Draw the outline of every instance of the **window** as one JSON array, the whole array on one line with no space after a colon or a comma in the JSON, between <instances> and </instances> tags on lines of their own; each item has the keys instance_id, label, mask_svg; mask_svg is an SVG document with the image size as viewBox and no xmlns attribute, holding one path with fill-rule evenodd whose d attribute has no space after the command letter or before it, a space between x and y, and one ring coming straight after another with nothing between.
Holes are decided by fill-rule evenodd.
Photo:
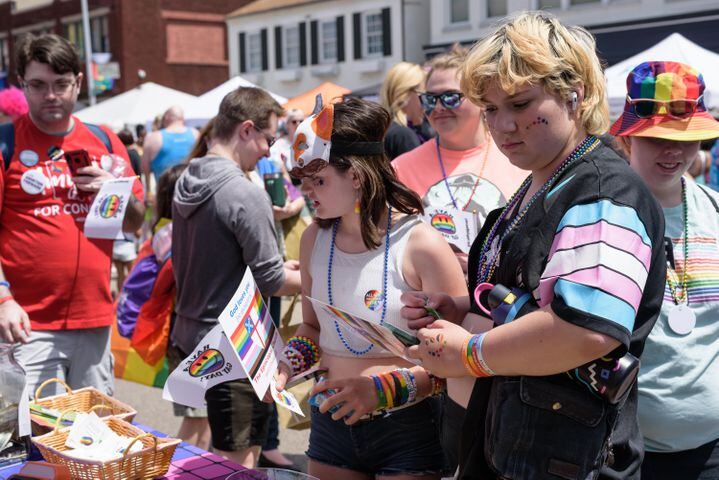
<instances>
[{"instance_id":1,"label":"window","mask_svg":"<svg viewBox=\"0 0 719 480\"><path fill-rule=\"evenodd\" d=\"M90 19L91 38L92 48L92 52L110 52L108 18L107 16L102 16L100 17L95 17Z\"/></svg>"},{"instance_id":2,"label":"window","mask_svg":"<svg viewBox=\"0 0 719 480\"><path fill-rule=\"evenodd\" d=\"M506 16L508 12L507 11L507 0L487 0L487 17L493 17Z\"/></svg>"},{"instance_id":3,"label":"window","mask_svg":"<svg viewBox=\"0 0 719 480\"><path fill-rule=\"evenodd\" d=\"M557 9L561 8L561 0L538 0L537 4L537 8L540 9L551 9L555 8Z\"/></svg>"},{"instance_id":4,"label":"window","mask_svg":"<svg viewBox=\"0 0 719 480\"><path fill-rule=\"evenodd\" d=\"M9 54L8 39L3 37L0 41L0 72L7 72L9 65Z\"/></svg>"},{"instance_id":5,"label":"window","mask_svg":"<svg viewBox=\"0 0 719 480\"><path fill-rule=\"evenodd\" d=\"M335 20L325 21L320 23L321 41L320 39L321 51L321 61L326 62L332 62L337 60L337 24Z\"/></svg>"},{"instance_id":6,"label":"window","mask_svg":"<svg viewBox=\"0 0 719 480\"><path fill-rule=\"evenodd\" d=\"M365 14L364 18L365 36L366 40L365 45L365 56L369 57L376 56L382 56L384 51L383 38L383 25L382 14L379 12Z\"/></svg>"},{"instance_id":7,"label":"window","mask_svg":"<svg viewBox=\"0 0 719 480\"><path fill-rule=\"evenodd\" d=\"M80 58L84 59L84 37L82 21L77 21L68 23L63 26L63 35L76 49L80 57Z\"/></svg>"},{"instance_id":8,"label":"window","mask_svg":"<svg viewBox=\"0 0 719 480\"><path fill-rule=\"evenodd\" d=\"M284 37L285 45L285 67L300 67L300 37L299 26L295 25L295 26L285 28L285 33Z\"/></svg>"},{"instance_id":9,"label":"window","mask_svg":"<svg viewBox=\"0 0 719 480\"><path fill-rule=\"evenodd\" d=\"M262 45L261 36L259 32L247 35L247 68L248 72L258 72L262 70Z\"/></svg>"},{"instance_id":10,"label":"window","mask_svg":"<svg viewBox=\"0 0 719 480\"><path fill-rule=\"evenodd\" d=\"M469 21L469 0L450 0L450 17L449 19L451 24L462 23Z\"/></svg>"}]
</instances>

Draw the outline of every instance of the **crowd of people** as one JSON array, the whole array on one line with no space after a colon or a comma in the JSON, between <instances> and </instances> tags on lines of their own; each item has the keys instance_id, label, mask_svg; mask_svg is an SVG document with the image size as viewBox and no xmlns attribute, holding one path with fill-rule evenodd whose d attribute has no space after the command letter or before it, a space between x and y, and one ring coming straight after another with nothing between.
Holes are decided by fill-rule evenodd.
<instances>
[{"instance_id":1,"label":"crowd of people","mask_svg":"<svg viewBox=\"0 0 719 480\"><path fill-rule=\"evenodd\" d=\"M263 89L241 87L224 97L217 115L199 132L185 125L182 110L174 106L161 116L155 131L118 132L80 122L72 113L83 81L79 59L69 43L56 35L27 36L17 51L18 82L28 107L23 112L19 89L8 94L10 124L0 125L0 342L17 343L16 354L32 387L55 376L75 387L91 386L113 394L110 327L115 318L110 276L112 260L118 273L119 306L134 294L133 272L150 257L159 285L144 297L168 314L165 351L172 369L212 330L248 266L278 323L283 297L300 298L302 322L286 343L276 375L278 386L318 365L323 373L311 391L308 473L320 479L573 479L719 480L719 188L719 124L706 108L701 67L666 61L641 62L628 75L624 111L610 126L603 70L591 34L543 12L525 12L505 20L469 50L456 47L421 66L402 61L389 70L376 103L351 97L317 105L314 112L286 111ZM174 406L182 421L179 437L247 466L293 466L279 451L277 407L258 398L247 379L223 383L206 391L206 409ZM136 177L123 225L126 242L85 238L81 226L101 183L117 176ZM380 324L415 333L417 341L402 358L369 341L312 303L310 297ZM444 230L425 219L425 211L441 211L444 218L470 217L480 231L468 251L448 241ZM73 174L52 148L87 151L95 163Z\"/></svg>"}]
</instances>

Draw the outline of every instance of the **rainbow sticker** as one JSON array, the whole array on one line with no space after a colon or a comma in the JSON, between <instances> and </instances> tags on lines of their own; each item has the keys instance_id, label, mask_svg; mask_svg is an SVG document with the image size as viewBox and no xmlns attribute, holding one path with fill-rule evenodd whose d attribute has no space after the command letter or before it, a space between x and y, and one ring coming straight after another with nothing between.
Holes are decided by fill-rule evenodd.
<instances>
[{"instance_id":1,"label":"rainbow sticker","mask_svg":"<svg viewBox=\"0 0 719 480\"><path fill-rule=\"evenodd\" d=\"M292 406L292 402L285 391L277 391L273 389L273 396L276 402L289 406Z\"/></svg>"},{"instance_id":2,"label":"rainbow sticker","mask_svg":"<svg viewBox=\"0 0 719 480\"><path fill-rule=\"evenodd\" d=\"M209 349L193 361L189 368L189 374L193 377L200 377L219 371L224 366L225 362L222 353L215 349Z\"/></svg>"},{"instance_id":3,"label":"rainbow sticker","mask_svg":"<svg viewBox=\"0 0 719 480\"><path fill-rule=\"evenodd\" d=\"M374 311L381 307L383 299L383 296L381 292L377 290L370 290L364 295L364 300L366 307L372 311Z\"/></svg>"},{"instance_id":4,"label":"rainbow sticker","mask_svg":"<svg viewBox=\"0 0 719 480\"><path fill-rule=\"evenodd\" d=\"M103 199L99 207L99 213L101 217L106 218L111 218L115 216L118 212L121 204L121 199L118 195L112 194Z\"/></svg>"},{"instance_id":5,"label":"rainbow sticker","mask_svg":"<svg viewBox=\"0 0 719 480\"><path fill-rule=\"evenodd\" d=\"M431 221L431 225L440 232L444 234L452 235L456 233L456 226L452 216L442 213L437 213L432 217Z\"/></svg>"},{"instance_id":6,"label":"rainbow sticker","mask_svg":"<svg viewBox=\"0 0 719 480\"><path fill-rule=\"evenodd\" d=\"M80 444L87 446L89 446L93 444L94 442L93 438L89 436L81 436L79 440Z\"/></svg>"}]
</instances>

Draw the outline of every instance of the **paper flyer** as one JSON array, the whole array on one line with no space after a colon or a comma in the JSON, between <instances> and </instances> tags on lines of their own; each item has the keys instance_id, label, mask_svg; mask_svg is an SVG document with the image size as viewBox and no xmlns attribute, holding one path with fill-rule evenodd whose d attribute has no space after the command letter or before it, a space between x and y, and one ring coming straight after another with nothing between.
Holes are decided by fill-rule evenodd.
<instances>
[{"instance_id":1,"label":"paper flyer","mask_svg":"<svg viewBox=\"0 0 719 480\"><path fill-rule=\"evenodd\" d=\"M276 390L276 383L273 377L270 384L270 390L273 400L279 405L287 409L304 417L305 416L298 402L292 393L286 390L280 391Z\"/></svg>"},{"instance_id":2,"label":"paper flyer","mask_svg":"<svg viewBox=\"0 0 719 480\"><path fill-rule=\"evenodd\" d=\"M135 177L110 180L103 183L92 204L85 221L84 232L86 237L90 238L117 239L124 239L122 226L128 203L132 194L132 187Z\"/></svg>"},{"instance_id":3,"label":"paper flyer","mask_svg":"<svg viewBox=\"0 0 719 480\"><path fill-rule=\"evenodd\" d=\"M372 322L311 297L307 297L313 304L316 308L320 309L339 321L350 327L369 341L391 352L396 356L404 359L414 364L420 364L419 360L410 358L406 352L406 344L412 339L416 341L416 337L411 333L391 327L385 326ZM406 343L399 339L402 338Z\"/></svg>"},{"instance_id":4,"label":"paper flyer","mask_svg":"<svg viewBox=\"0 0 719 480\"><path fill-rule=\"evenodd\" d=\"M181 362L179 366L171 373L166 382L163 391L163 398L184 405L197 408L205 407L205 394L206 390L218 384L237 379L246 378L245 372L237 363L234 351L221 326L217 325L206 335L191 354Z\"/></svg>"},{"instance_id":5,"label":"paper flyer","mask_svg":"<svg viewBox=\"0 0 719 480\"><path fill-rule=\"evenodd\" d=\"M474 213L446 207L435 207L429 206L425 208L423 220L437 230L450 244L455 246L461 251L468 254L472 244L478 233L477 217Z\"/></svg>"},{"instance_id":6,"label":"paper flyer","mask_svg":"<svg viewBox=\"0 0 719 480\"><path fill-rule=\"evenodd\" d=\"M282 340L270 316L269 311L255 282L249 268L247 268L240 284L232 298L221 314L218 319L231 344L236 357L239 361L259 398L263 398L274 376L278 363L277 357L281 354L284 347Z\"/></svg>"}]
</instances>

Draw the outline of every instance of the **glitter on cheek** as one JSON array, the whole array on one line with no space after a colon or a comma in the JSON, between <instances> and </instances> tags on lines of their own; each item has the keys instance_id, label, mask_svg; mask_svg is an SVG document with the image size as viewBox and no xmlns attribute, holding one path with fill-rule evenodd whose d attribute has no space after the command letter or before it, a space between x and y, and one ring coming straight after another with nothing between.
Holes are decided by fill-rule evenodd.
<instances>
[{"instance_id":1,"label":"glitter on cheek","mask_svg":"<svg viewBox=\"0 0 719 480\"><path fill-rule=\"evenodd\" d=\"M526 131L533 127L539 125L549 125L549 123L547 119L542 117L536 117L538 118L525 127Z\"/></svg>"}]
</instances>

